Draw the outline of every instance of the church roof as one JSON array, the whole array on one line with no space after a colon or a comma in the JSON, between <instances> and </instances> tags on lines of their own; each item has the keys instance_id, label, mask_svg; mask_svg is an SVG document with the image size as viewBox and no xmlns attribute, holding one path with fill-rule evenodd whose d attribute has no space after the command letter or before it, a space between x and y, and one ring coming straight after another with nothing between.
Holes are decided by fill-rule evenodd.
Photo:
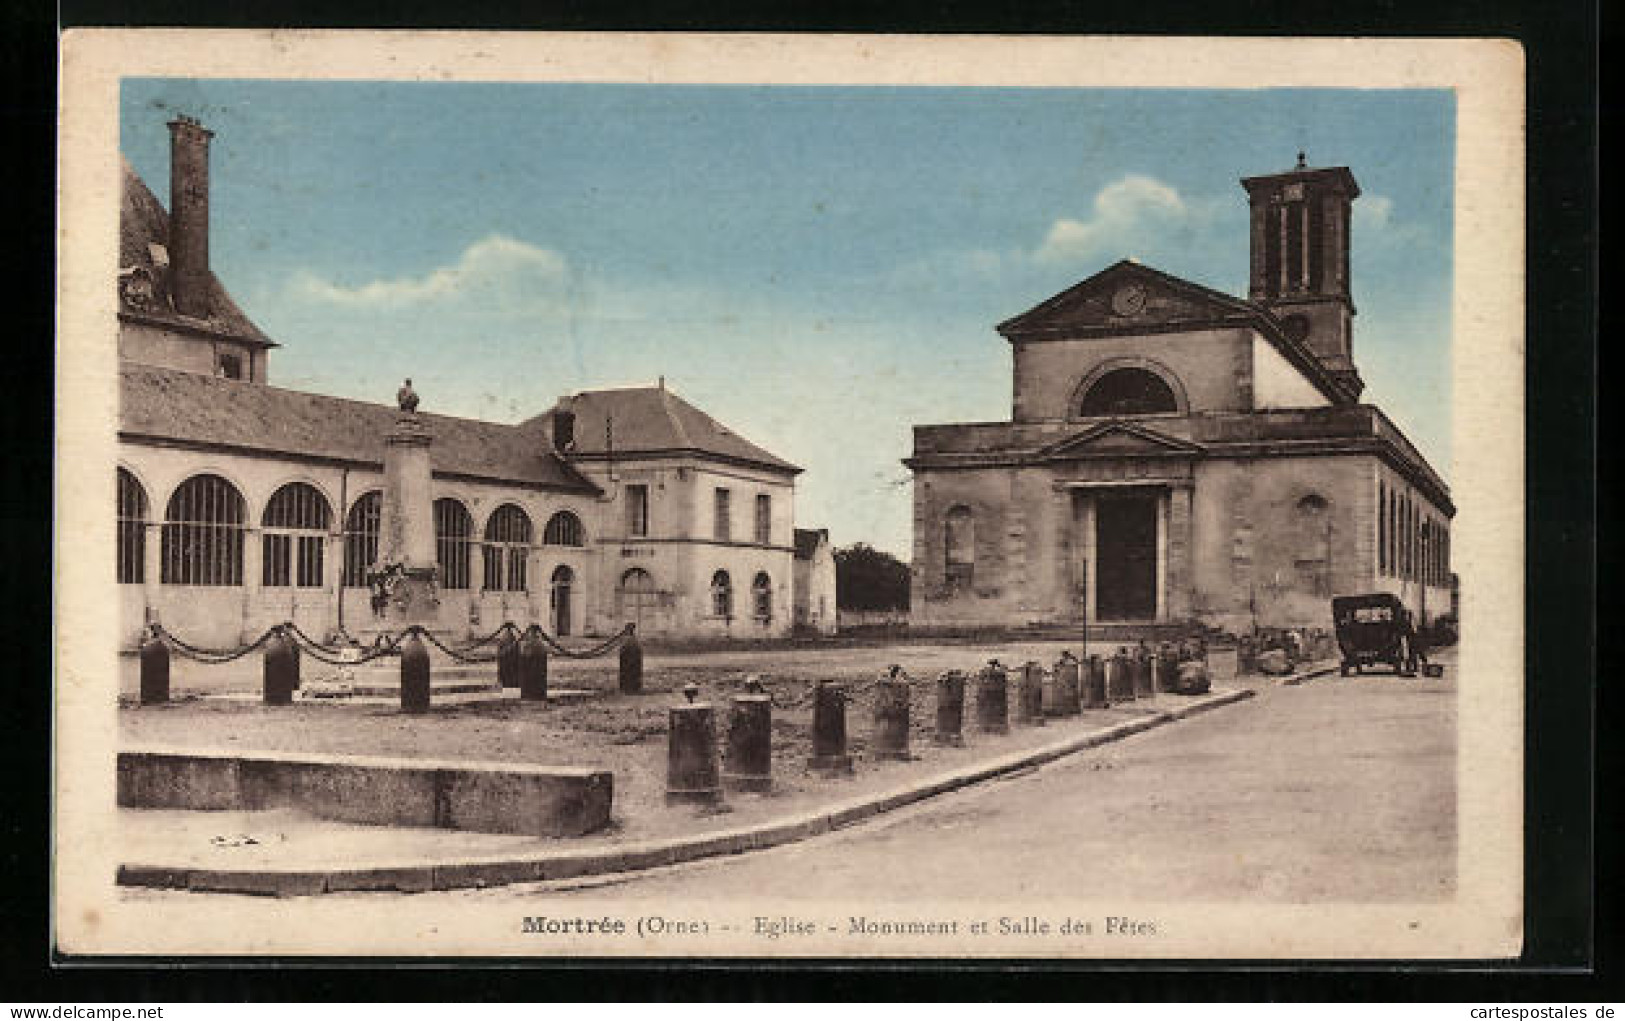
<instances>
[{"instance_id":1,"label":"church roof","mask_svg":"<svg viewBox=\"0 0 1625 1021\"><path fill-rule=\"evenodd\" d=\"M121 159L122 177L119 246L119 272L121 284L133 274L145 273L155 286L152 298L144 300L133 290L120 286L120 313L139 320L195 332L205 332L265 347L279 347L244 314L211 270L209 276L208 315L205 320L182 315L172 305L168 277L169 214L127 160Z\"/></svg>"},{"instance_id":2,"label":"church roof","mask_svg":"<svg viewBox=\"0 0 1625 1021\"><path fill-rule=\"evenodd\" d=\"M384 456L384 439L402 413L395 407L285 389L168 368L127 362L121 364L120 434L126 439L380 466ZM550 451L546 435L539 429L419 412L433 437L432 460L436 474L461 476L538 488L593 493L598 489Z\"/></svg>"},{"instance_id":3,"label":"church roof","mask_svg":"<svg viewBox=\"0 0 1625 1021\"><path fill-rule=\"evenodd\" d=\"M794 474L802 470L744 438L688 402L661 386L591 390L562 398L552 411L525 424L536 423L561 410L575 414L571 456L592 459L633 455L697 455Z\"/></svg>"},{"instance_id":4,"label":"church roof","mask_svg":"<svg viewBox=\"0 0 1625 1021\"><path fill-rule=\"evenodd\" d=\"M1254 328L1327 397L1338 403L1354 403L1358 395L1348 392L1313 353L1285 333L1279 321L1263 306L1130 260L1122 260L1025 311L998 324L996 330L1010 341L1102 337L1233 327ZM1130 284L1137 285L1135 297L1124 300Z\"/></svg>"}]
</instances>

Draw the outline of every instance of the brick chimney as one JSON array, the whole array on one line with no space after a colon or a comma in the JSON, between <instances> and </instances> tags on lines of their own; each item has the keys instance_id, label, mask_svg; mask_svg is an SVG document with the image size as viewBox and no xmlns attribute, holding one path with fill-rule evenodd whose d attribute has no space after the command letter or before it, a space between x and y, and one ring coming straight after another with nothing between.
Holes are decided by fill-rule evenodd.
<instances>
[{"instance_id":1,"label":"brick chimney","mask_svg":"<svg viewBox=\"0 0 1625 1021\"><path fill-rule=\"evenodd\" d=\"M209 143L214 134L190 117L178 115L168 126L171 132L171 184L169 249L171 273L170 290L176 310L181 314L201 319L208 319L210 286L209 245Z\"/></svg>"}]
</instances>

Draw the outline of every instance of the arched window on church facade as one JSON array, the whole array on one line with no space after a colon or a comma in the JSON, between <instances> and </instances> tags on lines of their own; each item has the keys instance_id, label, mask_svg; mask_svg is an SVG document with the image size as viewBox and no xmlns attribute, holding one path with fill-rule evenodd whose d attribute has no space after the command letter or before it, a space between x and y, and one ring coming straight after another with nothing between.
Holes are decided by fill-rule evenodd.
<instances>
[{"instance_id":1,"label":"arched window on church facade","mask_svg":"<svg viewBox=\"0 0 1625 1021\"><path fill-rule=\"evenodd\" d=\"M969 589L973 580L975 555L974 518L970 507L958 505L949 509L944 520L944 576L945 584L950 593Z\"/></svg>"},{"instance_id":2,"label":"arched window on church facade","mask_svg":"<svg viewBox=\"0 0 1625 1021\"><path fill-rule=\"evenodd\" d=\"M435 527L437 560L440 574L440 587L450 590L466 590L471 586L470 549L473 538L473 524L471 515L461 502L451 498L440 498L433 503L433 515Z\"/></svg>"},{"instance_id":3,"label":"arched window on church facade","mask_svg":"<svg viewBox=\"0 0 1625 1021\"><path fill-rule=\"evenodd\" d=\"M139 584L145 581L145 534L148 512L148 498L142 486L129 471L121 467L117 471L117 581L122 584Z\"/></svg>"},{"instance_id":4,"label":"arched window on church facade","mask_svg":"<svg viewBox=\"0 0 1625 1021\"><path fill-rule=\"evenodd\" d=\"M323 585L324 554L330 523L331 512L325 497L309 483L295 482L280 487L269 500L262 516L262 584L266 587L286 587L317 588Z\"/></svg>"},{"instance_id":5,"label":"arched window on church facade","mask_svg":"<svg viewBox=\"0 0 1625 1021\"><path fill-rule=\"evenodd\" d=\"M484 590L489 591L503 591L522 592L527 590L526 564L531 540L531 521L522 508L510 503L498 507L489 518L484 532Z\"/></svg>"},{"instance_id":6,"label":"arched window on church facade","mask_svg":"<svg viewBox=\"0 0 1625 1021\"><path fill-rule=\"evenodd\" d=\"M162 581L166 584L206 586L241 586L243 582L243 557L246 528L246 505L238 490L227 480L217 475L203 474L189 478L178 487L168 502L162 534Z\"/></svg>"},{"instance_id":7,"label":"arched window on church facade","mask_svg":"<svg viewBox=\"0 0 1625 1021\"><path fill-rule=\"evenodd\" d=\"M377 559L381 524L382 494L376 490L363 495L354 502L346 517L344 533L344 563L342 584L349 587L361 587L367 584L366 574Z\"/></svg>"},{"instance_id":8,"label":"arched window on church facade","mask_svg":"<svg viewBox=\"0 0 1625 1021\"><path fill-rule=\"evenodd\" d=\"M1134 367L1123 367L1106 372L1092 384L1079 402L1077 417L1124 416L1178 412L1178 402L1173 390L1160 376L1146 369Z\"/></svg>"},{"instance_id":9,"label":"arched window on church facade","mask_svg":"<svg viewBox=\"0 0 1625 1021\"><path fill-rule=\"evenodd\" d=\"M1320 597L1332 596L1331 571L1332 523L1329 504L1326 499L1318 494L1309 494L1298 500L1295 509L1297 538L1295 564L1299 590Z\"/></svg>"}]
</instances>

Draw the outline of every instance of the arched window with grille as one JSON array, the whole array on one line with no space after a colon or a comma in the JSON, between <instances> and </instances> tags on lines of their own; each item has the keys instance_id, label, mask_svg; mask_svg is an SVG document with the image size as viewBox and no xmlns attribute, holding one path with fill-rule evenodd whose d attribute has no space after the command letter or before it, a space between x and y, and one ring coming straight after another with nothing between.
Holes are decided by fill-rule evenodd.
<instances>
[{"instance_id":1,"label":"arched window with grille","mask_svg":"<svg viewBox=\"0 0 1625 1021\"><path fill-rule=\"evenodd\" d=\"M450 498L439 498L433 504L437 562L439 567L441 588L449 590L466 590L471 586L470 549L473 538L473 524L471 515L460 501Z\"/></svg>"},{"instance_id":2,"label":"arched window with grille","mask_svg":"<svg viewBox=\"0 0 1625 1021\"><path fill-rule=\"evenodd\" d=\"M367 571L377 561L381 523L382 494L376 490L363 495L355 501L346 517L344 533L344 564L342 585L361 588L367 584Z\"/></svg>"},{"instance_id":3,"label":"arched window with grille","mask_svg":"<svg viewBox=\"0 0 1625 1021\"><path fill-rule=\"evenodd\" d=\"M753 580L751 590L753 615L756 620L765 622L770 620L772 615L772 585L768 574L764 572L758 572Z\"/></svg>"},{"instance_id":4,"label":"arched window with grille","mask_svg":"<svg viewBox=\"0 0 1625 1021\"><path fill-rule=\"evenodd\" d=\"M262 516L262 584L266 587L288 587L315 588L323 585L324 550L330 525L330 508L324 496L310 484L297 482L281 486L269 500Z\"/></svg>"},{"instance_id":5,"label":"arched window with grille","mask_svg":"<svg viewBox=\"0 0 1625 1021\"><path fill-rule=\"evenodd\" d=\"M246 528L246 507L244 499L231 483L218 475L203 474L189 478L178 487L168 502L162 533L162 581L167 584L207 586L239 586L243 584L243 557Z\"/></svg>"},{"instance_id":6,"label":"arched window with grille","mask_svg":"<svg viewBox=\"0 0 1625 1021\"><path fill-rule=\"evenodd\" d=\"M129 471L121 467L117 471L117 532L116 549L118 582L124 584L139 584L145 582L145 532L148 514L148 498L142 486Z\"/></svg>"},{"instance_id":7,"label":"arched window with grille","mask_svg":"<svg viewBox=\"0 0 1625 1021\"><path fill-rule=\"evenodd\" d=\"M944 519L944 571L945 583L950 592L968 589L972 583L974 571L974 518L970 507L958 505L949 509Z\"/></svg>"},{"instance_id":8,"label":"arched window with grille","mask_svg":"<svg viewBox=\"0 0 1625 1021\"><path fill-rule=\"evenodd\" d=\"M551 516L545 527L543 541L545 545L567 546L578 547L584 545L584 533L580 519L571 511L559 511Z\"/></svg>"},{"instance_id":9,"label":"arched window with grille","mask_svg":"<svg viewBox=\"0 0 1625 1021\"><path fill-rule=\"evenodd\" d=\"M717 570L711 580L710 590L713 616L729 618L733 617L733 595L730 576L726 570Z\"/></svg>"},{"instance_id":10,"label":"arched window with grille","mask_svg":"<svg viewBox=\"0 0 1625 1021\"><path fill-rule=\"evenodd\" d=\"M1108 371L1095 380L1080 400L1077 413L1079 417L1121 416L1178 412L1179 408L1178 399L1170 385L1155 373L1143 368L1125 367Z\"/></svg>"},{"instance_id":11,"label":"arched window with grille","mask_svg":"<svg viewBox=\"0 0 1625 1021\"><path fill-rule=\"evenodd\" d=\"M488 519L484 536L484 587L486 591L505 591L522 592L527 590L526 564L531 543L531 522L527 514L519 507L511 503L500 506Z\"/></svg>"},{"instance_id":12,"label":"arched window with grille","mask_svg":"<svg viewBox=\"0 0 1625 1021\"><path fill-rule=\"evenodd\" d=\"M1332 521L1328 501L1318 494L1309 494L1299 499L1295 508L1297 533L1295 563L1299 590L1326 598L1331 595L1330 559L1332 542Z\"/></svg>"}]
</instances>

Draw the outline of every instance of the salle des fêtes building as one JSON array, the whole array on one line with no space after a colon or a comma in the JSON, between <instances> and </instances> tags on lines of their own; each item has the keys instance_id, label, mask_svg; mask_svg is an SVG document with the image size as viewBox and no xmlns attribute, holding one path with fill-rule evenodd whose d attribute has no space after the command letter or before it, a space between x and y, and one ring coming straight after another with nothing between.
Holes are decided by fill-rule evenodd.
<instances>
[{"instance_id":1,"label":"salle des f\u00eates building","mask_svg":"<svg viewBox=\"0 0 1625 1021\"><path fill-rule=\"evenodd\" d=\"M911 620L917 625L1121 622L1203 623L1239 632L1252 626L1328 625L1331 595L1391 590L1427 620L1451 609L1450 523L1455 511L1446 484L1379 408L1359 402L1363 385L1353 360L1349 212L1360 191L1348 168L1306 168L1301 157L1295 170L1243 180L1251 206L1251 284L1245 301L1125 260L998 326L1013 355L1013 409L1009 422L917 426L914 437L914 546Z\"/></svg>"},{"instance_id":2,"label":"salle des f\u00eates building","mask_svg":"<svg viewBox=\"0 0 1625 1021\"><path fill-rule=\"evenodd\" d=\"M269 386L269 355L277 346L244 315L209 267L209 131L183 117L171 123L171 200L168 212L126 163L121 210L118 335L121 381L117 483L117 569L126 645L153 619L193 643L226 646L257 635L269 624L292 619L314 636L365 631L372 610L367 575L378 558L385 440L400 416L397 408ZM643 634L751 638L784 635L798 622L818 628L835 616L834 577L812 550L798 560L793 518L795 467L738 435L664 387L588 391L563 398L549 410L515 426L423 412L417 416L430 438L438 601L433 627L454 636L488 632L505 620L536 621L562 636L608 634L633 621ZM428 407L433 407L433 381L418 381ZM793 575L799 563L811 573L798 584Z\"/></svg>"}]
</instances>

